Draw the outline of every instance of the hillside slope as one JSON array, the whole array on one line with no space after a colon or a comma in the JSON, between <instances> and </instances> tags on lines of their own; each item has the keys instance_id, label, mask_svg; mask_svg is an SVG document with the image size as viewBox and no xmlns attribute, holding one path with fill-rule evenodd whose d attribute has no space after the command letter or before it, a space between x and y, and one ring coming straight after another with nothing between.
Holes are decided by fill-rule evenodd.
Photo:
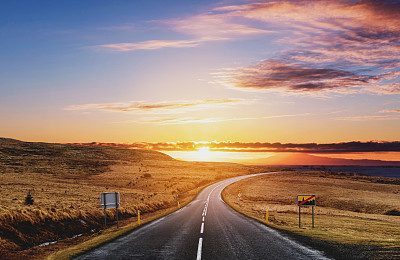
<instances>
[{"instance_id":1,"label":"hillside slope","mask_svg":"<svg viewBox=\"0 0 400 260\"><path fill-rule=\"evenodd\" d=\"M165 154L154 151L105 147L86 146L69 144L57 144L34 142L26 142L5 138L0 138L0 172L29 172L59 174L92 174L104 172L110 170L110 166L121 160L131 162L144 160L165 161L173 160L173 158Z\"/></svg>"}]
</instances>

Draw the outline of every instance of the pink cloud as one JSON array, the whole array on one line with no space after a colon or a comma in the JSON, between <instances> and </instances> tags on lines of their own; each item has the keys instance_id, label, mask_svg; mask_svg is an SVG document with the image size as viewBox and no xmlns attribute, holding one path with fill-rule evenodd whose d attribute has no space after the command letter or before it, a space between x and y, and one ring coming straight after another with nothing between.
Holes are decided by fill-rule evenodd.
<instances>
[{"instance_id":1,"label":"pink cloud","mask_svg":"<svg viewBox=\"0 0 400 260\"><path fill-rule=\"evenodd\" d=\"M198 40L149 40L151 41L146 41L135 43L125 43L107 44L95 46L96 48L100 48L123 52L125 51L144 50L152 50L164 48L185 48L198 46L202 41Z\"/></svg>"},{"instance_id":2,"label":"pink cloud","mask_svg":"<svg viewBox=\"0 0 400 260\"><path fill-rule=\"evenodd\" d=\"M294 46L291 51L287 51L279 58L261 60L258 64L245 68L238 68L227 70L216 75L216 81L226 86L244 90L251 89L261 91L275 89L300 93L331 92L344 93L364 92L384 94L399 94L397 83L391 83L386 80L398 81L400 76L397 68L400 67L400 26L400 4L386 1L282 1L259 3L237 6L222 7L218 9L231 17L240 17L263 23L267 29L275 28L286 34L282 39L292 42Z\"/></svg>"}]
</instances>

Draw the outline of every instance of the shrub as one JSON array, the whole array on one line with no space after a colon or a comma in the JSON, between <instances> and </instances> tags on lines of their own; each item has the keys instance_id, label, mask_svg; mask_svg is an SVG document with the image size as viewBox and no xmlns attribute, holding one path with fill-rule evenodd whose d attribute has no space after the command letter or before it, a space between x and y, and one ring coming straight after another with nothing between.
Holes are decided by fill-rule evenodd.
<instances>
[{"instance_id":1,"label":"shrub","mask_svg":"<svg viewBox=\"0 0 400 260\"><path fill-rule=\"evenodd\" d=\"M28 205L33 205L34 201L34 200L31 194L30 195L30 190L25 198L25 204Z\"/></svg>"}]
</instances>

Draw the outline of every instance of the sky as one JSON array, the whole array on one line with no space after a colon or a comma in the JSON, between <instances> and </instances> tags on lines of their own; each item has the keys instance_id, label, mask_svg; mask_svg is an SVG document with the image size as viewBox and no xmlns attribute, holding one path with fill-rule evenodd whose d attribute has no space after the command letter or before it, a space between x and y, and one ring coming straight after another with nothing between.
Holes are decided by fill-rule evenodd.
<instances>
[{"instance_id":1,"label":"sky","mask_svg":"<svg viewBox=\"0 0 400 260\"><path fill-rule=\"evenodd\" d=\"M61 142L163 143L168 145L183 142L239 143L229 147L251 149L253 143L310 144L333 144L357 142L394 145L389 148L375 150L381 152L400 152L400 68L400 1L208 1L39 1L1 1L0 9L0 136L29 141ZM277 148L267 146L264 153Z\"/></svg>"}]
</instances>

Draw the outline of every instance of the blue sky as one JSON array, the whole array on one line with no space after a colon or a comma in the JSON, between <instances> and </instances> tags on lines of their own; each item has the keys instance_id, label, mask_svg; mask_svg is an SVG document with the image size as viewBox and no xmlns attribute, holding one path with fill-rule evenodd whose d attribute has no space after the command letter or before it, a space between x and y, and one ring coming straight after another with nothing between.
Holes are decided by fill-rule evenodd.
<instances>
[{"instance_id":1,"label":"blue sky","mask_svg":"<svg viewBox=\"0 0 400 260\"><path fill-rule=\"evenodd\" d=\"M316 142L321 143L359 141L395 141L399 139L400 125L399 77L400 31L397 14L399 4L392 1L335 1L263 1L88 1L3 1L0 10L0 119L2 123L0 135L30 141L73 142L167 142L190 141L289 142Z\"/></svg>"}]
</instances>

